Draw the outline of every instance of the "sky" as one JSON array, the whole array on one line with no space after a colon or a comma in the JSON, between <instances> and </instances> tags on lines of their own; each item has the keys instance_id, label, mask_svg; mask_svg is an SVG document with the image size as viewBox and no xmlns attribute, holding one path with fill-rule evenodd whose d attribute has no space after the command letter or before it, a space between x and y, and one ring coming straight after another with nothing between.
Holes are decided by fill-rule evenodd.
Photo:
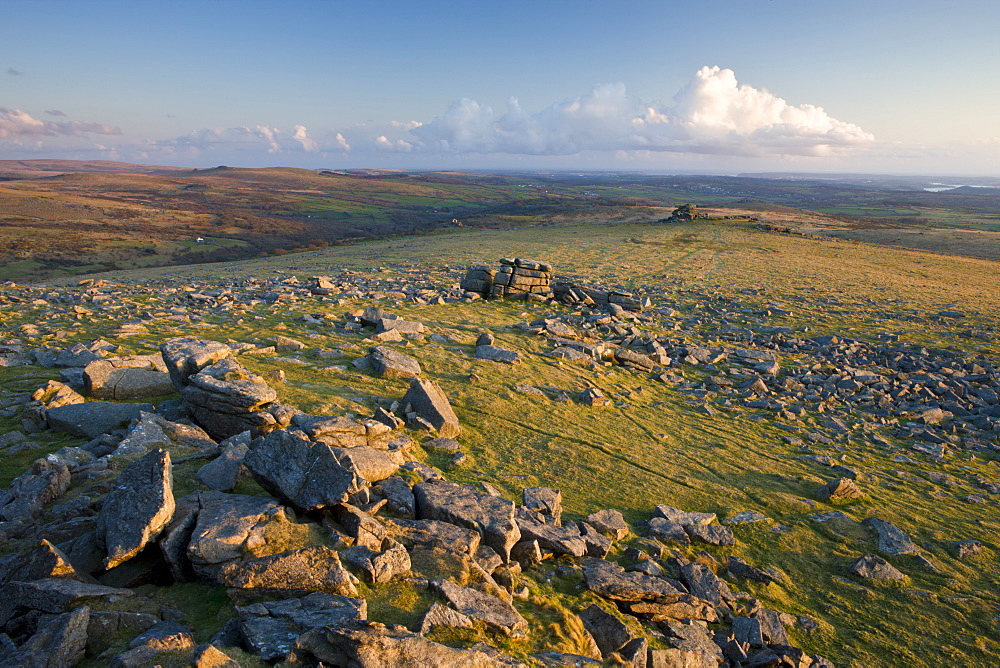
<instances>
[{"instance_id":1,"label":"sky","mask_svg":"<svg viewBox=\"0 0 1000 668\"><path fill-rule=\"evenodd\" d=\"M621 170L652 173L839 172L1000 176L1000 3L993 0L939 2L883 0L713 0L685 1L508 0L504 2L285 0L126 2L91 0L0 0L0 159L62 158L203 167L215 166L328 168Z\"/></svg>"}]
</instances>

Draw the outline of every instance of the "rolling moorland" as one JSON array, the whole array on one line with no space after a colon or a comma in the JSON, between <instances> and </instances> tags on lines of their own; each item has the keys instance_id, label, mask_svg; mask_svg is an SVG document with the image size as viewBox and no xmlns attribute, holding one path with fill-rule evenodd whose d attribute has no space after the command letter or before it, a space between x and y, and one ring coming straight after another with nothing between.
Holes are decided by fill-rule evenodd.
<instances>
[{"instance_id":1,"label":"rolling moorland","mask_svg":"<svg viewBox=\"0 0 1000 668\"><path fill-rule=\"evenodd\" d=\"M71 273L98 265L58 265L37 256L14 259L9 271L56 271L41 284L0 286L1 486L20 491L65 466L61 491L24 510L28 491L4 493L4 580L9 603L0 612L19 659L58 647L89 665L105 665L153 622L170 621L173 643L133 642L128 665L185 664L209 642L244 666L279 661L298 643L298 661L320 656L339 641L267 607L315 588L365 603L367 620L402 626L464 654L424 654L445 661L504 666L480 641L521 662L566 666L566 652L610 665L713 665L724 658L731 665L990 666L998 657L1000 440L1000 273L993 242L958 244L950 254L898 248L914 237L966 233L992 241L989 193L927 193L912 185L891 192L837 184L684 177L584 177L440 175L319 175L291 170L217 170L180 174L20 176L0 184L3 202L49 199L54 212L106 221L122 228L94 235L93 253L124 266L143 263L123 250L137 220L148 227L156 263L200 256L169 250L166 230L227 240L258 257L237 262L136 268L82 278ZM179 336L224 343L240 364L222 379L270 388L271 436L248 445L251 453L298 425L323 442L310 416L371 418L393 412L390 471L417 499L416 514L429 513L437 474L475 495L473 503L512 513L523 539L497 562L480 551L429 545L405 531L382 537L407 510L388 482L352 492L349 505L315 508L274 481L256 458L241 464L234 443L220 450L218 427L192 409L195 395L182 384L148 397L164 420L193 420L214 433L197 438L147 437L153 416L88 437L59 426L50 380L76 385L92 412L103 404L82 369L65 365L88 343L92 362L128 355L163 356L160 345ZM556 279L633 296L642 311L549 300L483 300L460 288L469 267L515 257L550 263ZM130 557L110 563L113 489L158 453L177 507ZM203 560L216 481L202 468L236 460L230 495L283 506L290 521L263 523L263 543L245 538L221 570ZM420 363L419 377L440 385L461 428L448 443L404 406L413 380L385 373L370 350L381 345ZM352 577L334 569L322 586L277 587L264 577L277 554L333 549ZM40 613L15 576L12 559L51 565L33 572L116 588L76 596ZM301 191L239 195L251 180L368 189L363 204ZM272 252L308 247L314 224L361 232L352 244L290 254ZM445 502L437 512L495 545L496 524L468 518ZM661 222L680 201L695 201L713 216L689 222ZM14 221L2 233L46 237L47 224ZM92 622L75 646L51 628L69 628L87 614ZM878 577L854 564L866 554L883 558ZM291 223L303 225L300 246L278 232ZM882 234L873 244L823 235ZM268 197L275 208L237 225ZM417 643L403 632L376 628L381 637ZM282 642L258 632L284 623ZM236 229L218 227L220 201ZM580 520L605 537L582 539ZM205 201L196 203L191 184L205 183ZM200 514L180 501L199 492ZM56 233L94 226L82 217ZM186 516L199 524L193 534L180 529ZM362 636L377 627L344 622ZM493 597L472 604L467 589ZM365 207L383 212L362 224ZM883 538L887 522L904 534ZM599 511L621 512L621 526Z\"/></svg>"},{"instance_id":2,"label":"rolling moorland","mask_svg":"<svg viewBox=\"0 0 1000 668\"><path fill-rule=\"evenodd\" d=\"M939 192L941 186L932 178L766 177L651 176L638 174L503 173L411 173L382 170L338 172L279 168L261 169L218 168L197 170L120 163L43 161L0 161L0 280L42 279L106 270L233 260L313 249L367 239L416 234L454 226L501 229L589 220L642 222L666 217L674 207L685 202L732 209L719 215L767 213L770 221L811 232L870 242L1000 259L991 233L1000 231L1000 188L988 180Z\"/></svg>"}]
</instances>

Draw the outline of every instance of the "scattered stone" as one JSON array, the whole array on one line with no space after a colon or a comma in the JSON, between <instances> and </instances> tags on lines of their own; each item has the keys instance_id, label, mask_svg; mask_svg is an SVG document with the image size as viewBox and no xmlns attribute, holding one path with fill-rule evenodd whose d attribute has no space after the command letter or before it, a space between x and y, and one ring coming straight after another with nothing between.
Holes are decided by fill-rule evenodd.
<instances>
[{"instance_id":1,"label":"scattered stone","mask_svg":"<svg viewBox=\"0 0 1000 668\"><path fill-rule=\"evenodd\" d=\"M411 382L410 387L400 402L407 414L413 413L431 425L441 437L453 438L461 434L461 427L447 397L438 384L430 380L415 378Z\"/></svg>"},{"instance_id":2,"label":"scattered stone","mask_svg":"<svg viewBox=\"0 0 1000 668\"><path fill-rule=\"evenodd\" d=\"M884 559L875 555L870 554L866 554L855 561L849 568L850 572L860 577L868 579L887 580L902 580L906 579L906 575L902 573L895 568Z\"/></svg>"},{"instance_id":3,"label":"scattered stone","mask_svg":"<svg viewBox=\"0 0 1000 668\"><path fill-rule=\"evenodd\" d=\"M878 539L878 551L893 556L904 554L918 554L917 548L903 531L891 523L872 517L864 519L862 524L872 527L876 532Z\"/></svg>"},{"instance_id":4,"label":"scattered stone","mask_svg":"<svg viewBox=\"0 0 1000 668\"><path fill-rule=\"evenodd\" d=\"M418 378L422 372L420 366L416 359L384 346L376 346L369 349L368 360L371 368L377 375L387 378Z\"/></svg>"},{"instance_id":5,"label":"scattered stone","mask_svg":"<svg viewBox=\"0 0 1000 668\"><path fill-rule=\"evenodd\" d=\"M844 477L833 480L818 490L816 495L820 500L833 501L849 500L862 498L866 495L851 478Z\"/></svg>"}]
</instances>

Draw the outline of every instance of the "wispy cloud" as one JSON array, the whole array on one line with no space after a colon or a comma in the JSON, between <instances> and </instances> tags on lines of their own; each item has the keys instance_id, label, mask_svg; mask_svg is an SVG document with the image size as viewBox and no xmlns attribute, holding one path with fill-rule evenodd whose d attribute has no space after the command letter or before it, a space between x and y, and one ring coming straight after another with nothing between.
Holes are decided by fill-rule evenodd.
<instances>
[{"instance_id":1,"label":"wispy cloud","mask_svg":"<svg viewBox=\"0 0 1000 668\"><path fill-rule=\"evenodd\" d=\"M51 110L45 110L45 113L52 116L61 117L66 117L66 114L60 110L56 109Z\"/></svg>"},{"instance_id":2,"label":"wispy cloud","mask_svg":"<svg viewBox=\"0 0 1000 668\"><path fill-rule=\"evenodd\" d=\"M98 123L74 121L66 122L55 122L36 119L26 112L16 109L0 107L0 138L36 138L44 136L70 136L81 137L89 134L112 135L121 135L120 128Z\"/></svg>"},{"instance_id":3,"label":"wispy cloud","mask_svg":"<svg viewBox=\"0 0 1000 668\"><path fill-rule=\"evenodd\" d=\"M15 69L11 67L6 68L6 73L11 76L19 76L23 75L23 72Z\"/></svg>"},{"instance_id":4,"label":"wispy cloud","mask_svg":"<svg viewBox=\"0 0 1000 668\"><path fill-rule=\"evenodd\" d=\"M488 106L466 97L455 102L444 114L427 123L396 123L390 132L377 134L370 140L380 150L453 154L462 153L548 155L570 155L584 151L662 151L728 155L828 155L873 143L875 137L858 126L829 116L821 107L807 104L793 105L769 92L738 83L734 71L717 67L704 67L674 96L672 107L648 103L628 93L623 83L602 85L579 97L556 103L534 114L523 109L516 98L509 99L506 112L499 116Z\"/></svg>"}]
</instances>

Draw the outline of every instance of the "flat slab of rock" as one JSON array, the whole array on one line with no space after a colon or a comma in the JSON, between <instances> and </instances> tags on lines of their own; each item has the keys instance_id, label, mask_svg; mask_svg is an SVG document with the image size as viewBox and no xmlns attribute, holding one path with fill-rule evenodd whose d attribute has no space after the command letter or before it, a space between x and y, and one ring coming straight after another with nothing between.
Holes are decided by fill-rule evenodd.
<instances>
[{"instance_id":1,"label":"flat slab of rock","mask_svg":"<svg viewBox=\"0 0 1000 668\"><path fill-rule=\"evenodd\" d=\"M116 429L127 427L132 420L139 418L141 412L151 412L155 409L151 403L123 403L87 402L79 404L67 405L49 409L46 414L48 423L51 428L60 430L74 436L91 439Z\"/></svg>"},{"instance_id":2,"label":"flat slab of rock","mask_svg":"<svg viewBox=\"0 0 1000 668\"><path fill-rule=\"evenodd\" d=\"M109 400L131 400L144 399L172 393L176 391L160 354L139 356L113 357L94 361L84 366L83 375L85 391L93 398Z\"/></svg>"},{"instance_id":3,"label":"flat slab of rock","mask_svg":"<svg viewBox=\"0 0 1000 668\"><path fill-rule=\"evenodd\" d=\"M654 517L660 517L682 525L709 525L717 518L716 514L712 513L689 512L665 505L656 505L654 512Z\"/></svg>"},{"instance_id":4,"label":"flat slab of rock","mask_svg":"<svg viewBox=\"0 0 1000 668\"><path fill-rule=\"evenodd\" d=\"M267 662L282 658L296 647L296 642L300 635L314 629L329 627L337 628L364 620L367 615L367 605L364 599L321 593L317 592L304 597L259 603L237 609L240 633L252 651Z\"/></svg>"},{"instance_id":5,"label":"flat slab of rock","mask_svg":"<svg viewBox=\"0 0 1000 668\"><path fill-rule=\"evenodd\" d=\"M175 505L172 489L171 458L167 450L154 450L127 466L118 477L114 489L106 495L104 503L97 519L96 532L98 544L106 548L105 568L110 569L133 557L158 536L170 521L174 513Z\"/></svg>"},{"instance_id":6,"label":"flat slab of rock","mask_svg":"<svg viewBox=\"0 0 1000 668\"><path fill-rule=\"evenodd\" d=\"M520 355L518 352L493 345L478 345L475 350L475 355L477 359L492 361L510 364L516 364L520 363Z\"/></svg>"},{"instance_id":7,"label":"flat slab of rock","mask_svg":"<svg viewBox=\"0 0 1000 668\"><path fill-rule=\"evenodd\" d=\"M893 556L903 554L919 554L917 548L906 534L895 525L877 518L870 517L863 520L862 524L872 527L876 532L878 539L878 551Z\"/></svg>"},{"instance_id":8,"label":"flat slab of rock","mask_svg":"<svg viewBox=\"0 0 1000 668\"><path fill-rule=\"evenodd\" d=\"M370 348L368 356L370 367L377 375L387 378L415 378L420 376L421 369L417 360L409 356L384 346L375 346Z\"/></svg>"},{"instance_id":9,"label":"flat slab of rock","mask_svg":"<svg viewBox=\"0 0 1000 668\"><path fill-rule=\"evenodd\" d=\"M49 578L28 582L10 582L0 590L0 623L6 624L9 620L27 610L35 610L52 614L59 614L70 611L88 603L100 601L106 603L118 601L136 595L131 590L86 583L64 578Z\"/></svg>"},{"instance_id":10,"label":"flat slab of rock","mask_svg":"<svg viewBox=\"0 0 1000 668\"><path fill-rule=\"evenodd\" d=\"M584 521L602 533L606 534L617 540L623 539L629 533L629 528L621 512L613 509L604 509L587 516Z\"/></svg>"},{"instance_id":11,"label":"flat slab of rock","mask_svg":"<svg viewBox=\"0 0 1000 668\"><path fill-rule=\"evenodd\" d=\"M216 580L225 586L246 589L255 588L285 590L309 590L356 597L355 578L344 568L336 551L324 546L317 546L292 550L269 556L230 563L220 568Z\"/></svg>"},{"instance_id":12,"label":"flat slab of rock","mask_svg":"<svg viewBox=\"0 0 1000 668\"><path fill-rule=\"evenodd\" d=\"M479 532L483 538L483 543L494 549L505 561L509 560L511 547L520 540L520 531L514 517L515 507L513 502L503 498L475 492L472 488L443 481L433 480L416 485L413 489L416 502L416 514L419 519L441 520Z\"/></svg>"},{"instance_id":13,"label":"flat slab of rock","mask_svg":"<svg viewBox=\"0 0 1000 668\"><path fill-rule=\"evenodd\" d=\"M448 580L439 580L434 582L434 586L457 610L471 619L485 622L488 628L514 638L524 638L527 634L527 622L511 604L498 598L471 588L460 586Z\"/></svg>"},{"instance_id":14,"label":"flat slab of rock","mask_svg":"<svg viewBox=\"0 0 1000 668\"><path fill-rule=\"evenodd\" d=\"M412 412L430 424L442 437L453 438L461 434L461 427L447 397L438 384L430 380L416 378L411 381L410 387L400 402L408 414Z\"/></svg>"},{"instance_id":15,"label":"flat slab of rock","mask_svg":"<svg viewBox=\"0 0 1000 668\"><path fill-rule=\"evenodd\" d=\"M396 666L461 666L465 668L510 668L521 664L507 657L478 649L476 645L466 649L452 648L430 640L401 626L388 626L375 622L356 622L337 626L330 626L315 629L304 634L298 640L297 647L307 651L328 665L385 667Z\"/></svg>"}]
</instances>

